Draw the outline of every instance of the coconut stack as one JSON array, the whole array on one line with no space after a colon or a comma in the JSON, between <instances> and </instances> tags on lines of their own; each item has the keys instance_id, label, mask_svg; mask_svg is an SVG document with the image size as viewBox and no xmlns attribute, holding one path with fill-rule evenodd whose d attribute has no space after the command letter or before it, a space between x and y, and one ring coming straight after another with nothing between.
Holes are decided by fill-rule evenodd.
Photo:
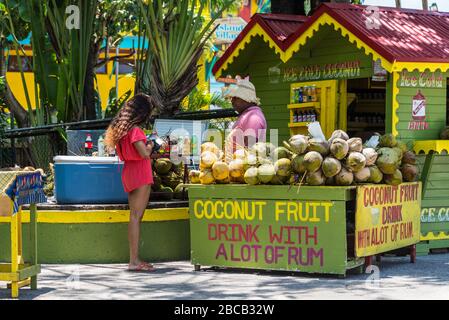
<instances>
[{"instance_id":1,"label":"coconut stack","mask_svg":"<svg viewBox=\"0 0 449 320\"><path fill-rule=\"evenodd\" d=\"M173 192L178 189L179 191L179 185L183 182L184 170L182 164L176 165L168 158L161 158L154 160L152 165L153 169L153 178L154 182L152 186L152 191L157 192Z\"/></svg>"},{"instance_id":2,"label":"coconut stack","mask_svg":"<svg viewBox=\"0 0 449 320\"><path fill-rule=\"evenodd\" d=\"M380 137L378 146L374 148L363 145L362 139L357 137L349 137L347 133L341 130L335 130L328 140L322 140L303 135L294 135L280 147L276 147L272 144L259 142L248 149L241 148L234 152L230 160L226 162L222 151L212 143L208 142L201 146L201 158L199 171L192 170L189 174L190 182L204 184L243 183L251 185L269 184L274 185L294 185L305 184L313 186L345 186L368 183L397 185L403 182L415 182L419 174L416 164L416 155L409 149L405 143L397 140L393 135L389 134Z\"/></svg>"}]
</instances>

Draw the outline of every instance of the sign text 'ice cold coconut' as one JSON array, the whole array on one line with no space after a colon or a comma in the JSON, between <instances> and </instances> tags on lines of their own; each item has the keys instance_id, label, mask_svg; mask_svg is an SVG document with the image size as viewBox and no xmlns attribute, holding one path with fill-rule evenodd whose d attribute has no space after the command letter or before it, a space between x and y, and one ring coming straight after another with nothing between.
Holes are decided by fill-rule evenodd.
<instances>
[{"instance_id":1,"label":"sign text 'ice cold coconut'","mask_svg":"<svg viewBox=\"0 0 449 320\"><path fill-rule=\"evenodd\" d=\"M416 183L407 183L396 186L384 185L369 185L358 187L357 194L356 225L356 255L359 257L367 256L400 248L419 242L420 232L420 214L421 186L419 182Z\"/></svg>"},{"instance_id":2,"label":"sign text 'ice cold coconut'","mask_svg":"<svg viewBox=\"0 0 449 320\"><path fill-rule=\"evenodd\" d=\"M193 204L193 210L195 218L205 221L207 225L207 237L203 240L213 244L211 253L217 261L233 262L237 265L260 266L282 266L287 269L297 269L303 267L322 267L326 262L326 254L330 253L330 248L322 245L322 238L331 236L322 230L323 226L330 227L332 216L333 203L324 201L302 201L226 200L196 200Z\"/></svg>"}]
</instances>

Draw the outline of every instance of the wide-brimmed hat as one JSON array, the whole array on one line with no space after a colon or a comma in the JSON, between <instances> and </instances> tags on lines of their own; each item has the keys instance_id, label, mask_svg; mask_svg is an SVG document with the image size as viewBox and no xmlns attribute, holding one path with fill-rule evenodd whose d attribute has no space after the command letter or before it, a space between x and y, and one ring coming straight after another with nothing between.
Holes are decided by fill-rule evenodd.
<instances>
[{"instance_id":1,"label":"wide-brimmed hat","mask_svg":"<svg viewBox=\"0 0 449 320\"><path fill-rule=\"evenodd\" d=\"M242 80L237 80L236 84L231 86L224 96L228 98L237 97L245 101L250 103L254 103L258 105L260 104L260 99L257 97L256 92L255 86L249 81L245 79L240 79Z\"/></svg>"}]
</instances>

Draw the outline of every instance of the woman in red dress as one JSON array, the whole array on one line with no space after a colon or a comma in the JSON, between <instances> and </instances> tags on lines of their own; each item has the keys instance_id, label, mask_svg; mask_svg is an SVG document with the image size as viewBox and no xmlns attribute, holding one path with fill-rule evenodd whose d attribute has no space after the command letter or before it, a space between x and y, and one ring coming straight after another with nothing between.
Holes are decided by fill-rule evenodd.
<instances>
[{"instance_id":1,"label":"woman in red dress","mask_svg":"<svg viewBox=\"0 0 449 320\"><path fill-rule=\"evenodd\" d=\"M141 261L138 254L140 235L140 224L149 200L150 193L153 182L153 178L151 165L152 143L148 143L144 131L139 127L148 121L156 105L152 97L142 94L138 94L128 101L111 122L106 132L105 143L111 149L115 148L120 160L124 161L124 167L122 173L122 180L124 189L128 194L128 198L130 210L130 220L128 228L128 237L130 253L129 270L134 271L153 271L154 267L149 263Z\"/></svg>"}]
</instances>

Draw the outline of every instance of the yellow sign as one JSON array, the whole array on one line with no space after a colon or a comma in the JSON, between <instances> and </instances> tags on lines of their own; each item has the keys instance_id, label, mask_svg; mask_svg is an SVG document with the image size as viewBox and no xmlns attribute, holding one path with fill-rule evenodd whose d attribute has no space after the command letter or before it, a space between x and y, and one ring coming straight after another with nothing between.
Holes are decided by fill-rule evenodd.
<instances>
[{"instance_id":1,"label":"yellow sign","mask_svg":"<svg viewBox=\"0 0 449 320\"><path fill-rule=\"evenodd\" d=\"M371 185L361 186L357 188L357 203L355 220L356 224L355 233L356 255L358 257L370 256L376 254L393 250L415 244L420 241L421 186L420 182L413 183L404 183L397 186L383 185Z\"/></svg>"}]
</instances>

